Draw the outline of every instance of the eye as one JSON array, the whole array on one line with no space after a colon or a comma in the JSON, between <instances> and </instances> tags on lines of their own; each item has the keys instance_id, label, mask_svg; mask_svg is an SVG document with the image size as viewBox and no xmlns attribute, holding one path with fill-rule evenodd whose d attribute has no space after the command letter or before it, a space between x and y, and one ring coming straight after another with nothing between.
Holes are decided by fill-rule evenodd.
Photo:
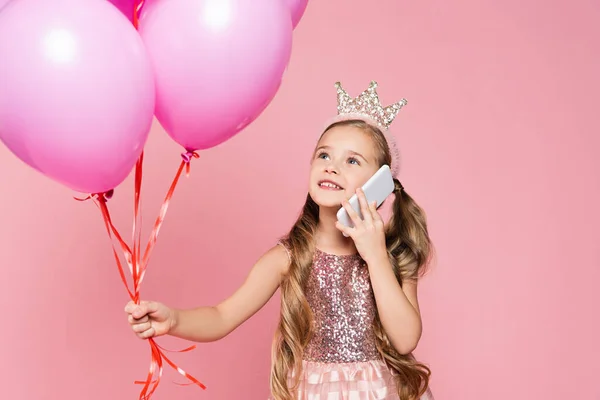
<instances>
[{"instance_id":1,"label":"eye","mask_svg":"<svg viewBox=\"0 0 600 400\"><path fill-rule=\"evenodd\" d=\"M360 163L357 158L352 157L348 159L348 162L351 164L356 165L360 165Z\"/></svg>"},{"instance_id":2,"label":"eye","mask_svg":"<svg viewBox=\"0 0 600 400\"><path fill-rule=\"evenodd\" d=\"M329 155L325 152L322 152L318 153L316 158L323 159L325 159L329 157Z\"/></svg>"}]
</instances>

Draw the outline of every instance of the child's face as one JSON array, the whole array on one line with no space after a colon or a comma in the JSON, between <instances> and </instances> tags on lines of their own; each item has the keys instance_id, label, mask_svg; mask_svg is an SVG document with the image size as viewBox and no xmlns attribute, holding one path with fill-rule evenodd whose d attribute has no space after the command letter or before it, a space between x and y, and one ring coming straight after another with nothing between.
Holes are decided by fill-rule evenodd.
<instances>
[{"instance_id":1,"label":"child's face","mask_svg":"<svg viewBox=\"0 0 600 400\"><path fill-rule=\"evenodd\" d=\"M326 132L318 143L311 165L309 188L309 193L314 201L321 207L338 209L344 199L349 199L379 168L375 152L375 147L369 135L361 129L353 126L337 126Z\"/></svg>"}]
</instances>

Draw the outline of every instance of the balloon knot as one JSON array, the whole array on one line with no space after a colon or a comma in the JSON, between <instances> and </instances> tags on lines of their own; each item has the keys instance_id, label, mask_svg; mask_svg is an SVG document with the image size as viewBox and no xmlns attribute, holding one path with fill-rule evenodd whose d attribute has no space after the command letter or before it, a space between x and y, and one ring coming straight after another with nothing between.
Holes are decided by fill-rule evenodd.
<instances>
[{"instance_id":1,"label":"balloon knot","mask_svg":"<svg viewBox=\"0 0 600 400\"><path fill-rule=\"evenodd\" d=\"M183 153L182 152L181 156L184 162L188 164L191 162L192 158L199 158L199 154L197 152L193 151L187 151Z\"/></svg>"},{"instance_id":2,"label":"balloon knot","mask_svg":"<svg viewBox=\"0 0 600 400\"><path fill-rule=\"evenodd\" d=\"M114 194L114 189L109 190L109 191L101 193L93 193L83 198L74 197L75 200L80 201L85 201L93 199L106 201L112 198Z\"/></svg>"}]
</instances>

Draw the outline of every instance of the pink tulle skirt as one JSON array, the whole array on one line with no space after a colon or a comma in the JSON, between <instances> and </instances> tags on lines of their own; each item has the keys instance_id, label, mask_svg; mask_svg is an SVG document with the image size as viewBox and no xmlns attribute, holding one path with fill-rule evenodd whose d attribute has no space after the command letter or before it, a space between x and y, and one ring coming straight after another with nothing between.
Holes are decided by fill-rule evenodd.
<instances>
[{"instance_id":1,"label":"pink tulle skirt","mask_svg":"<svg viewBox=\"0 0 600 400\"><path fill-rule=\"evenodd\" d=\"M349 363L323 363L303 361L303 370L298 389L298 400L399 400L396 385L389 369L383 361L375 360L373 361ZM429 390L420 400L434 400L433 396Z\"/></svg>"}]
</instances>

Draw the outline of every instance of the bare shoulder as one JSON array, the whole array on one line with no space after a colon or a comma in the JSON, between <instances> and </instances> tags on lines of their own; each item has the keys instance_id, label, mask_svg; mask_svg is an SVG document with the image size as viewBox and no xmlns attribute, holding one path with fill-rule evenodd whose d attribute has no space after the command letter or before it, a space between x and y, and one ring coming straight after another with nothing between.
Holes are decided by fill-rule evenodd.
<instances>
[{"instance_id":1,"label":"bare shoulder","mask_svg":"<svg viewBox=\"0 0 600 400\"><path fill-rule=\"evenodd\" d=\"M282 243L278 242L263 254L263 256L259 259L258 263L262 264L270 270L275 271L282 277L286 274L288 270L291 263L291 256L289 251L287 247Z\"/></svg>"}]
</instances>

